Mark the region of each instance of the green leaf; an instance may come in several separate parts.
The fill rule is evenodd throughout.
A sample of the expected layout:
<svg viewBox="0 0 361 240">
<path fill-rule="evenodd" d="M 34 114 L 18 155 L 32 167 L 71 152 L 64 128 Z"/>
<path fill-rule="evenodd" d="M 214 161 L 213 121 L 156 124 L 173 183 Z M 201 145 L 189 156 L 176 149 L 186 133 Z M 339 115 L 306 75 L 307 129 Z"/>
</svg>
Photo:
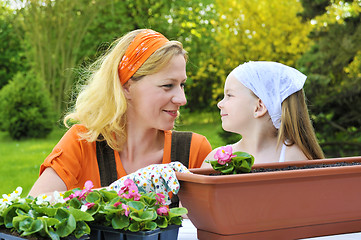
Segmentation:
<svg viewBox="0 0 361 240">
<path fill-rule="evenodd" d="M 72 208 L 80 209 L 82 205 L 82 203 L 76 198 L 74 198 L 68 201 L 69 206 L 74 207 Z"/>
<path fill-rule="evenodd" d="M 12 221 L 13 225 L 14 228 L 20 232 L 25 230 L 28 229 L 31 224 L 33 220 L 31 217 L 24 215 L 21 215 L 14 217 Z"/>
<path fill-rule="evenodd" d="M 130 222 L 129 223 L 129 218 L 127 216 L 120 214 L 116 214 L 112 220 L 112 227 L 115 229 L 125 229 L 123 228 L 128 227 Z"/>
<path fill-rule="evenodd" d="M 131 211 L 139 211 L 143 210 L 146 206 L 145 204 L 139 201 L 129 201 L 127 204 L 129 207 Z"/>
<path fill-rule="evenodd" d="M 4 211 L 3 215 L 4 219 L 4 223 L 6 227 L 7 228 L 11 228 L 13 227 L 13 223 L 12 222 L 13 218 L 17 216 L 16 210 L 17 208 L 18 207 L 14 204 L 10 206 Z"/>
<path fill-rule="evenodd" d="M 157 228 L 157 223 L 153 222 L 146 222 L 144 228 L 146 230 L 153 230 Z"/>
<path fill-rule="evenodd" d="M 156 203 L 157 202 L 154 195 L 152 193 L 152 196 L 144 195 L 143 194 L 140 198 L 140 201 L 145 203 L 148 207 L 153 207 Z"/>
<path fill-rule="evenodd" d="M 82 236 L 86 234 L 90 234 L 91 229 L 90 228 L 85 222 L 77 222 L 76 228 L 73 233 L 76 238 L 80 238 Z"/>
<path fill-rule="evenodd" d="M 70 207 L 68 210 L 69 210 L 70 214 L 72 214 L 74 217 L 76 221 L 93 221 L 94 219 L 89 213 L 81 211 L 81 210 Z"/>
<path fill-rule="evenodd" d="M 143 212 L 131 212 L 129 216 L 130 217 L 135 221 L 140 222 L 151 221 L 156 219 L 157 217 L 156 211 L 153 209 L 149 209 Z"/>
<path fill-rule="evenodd" d="M 103 196 L 104 200 L 104 201 L 108 202 L 117 197 L 119 197 L 116 191 L 113 190 L 109 191 L 105 189 L 101 189 L 97 191 Z"/>
<path fill-rule="evenodd" d="M 173 216 L 180 216 L 188 214 L 188 210 L 186 208 L 182 207 L 179 207 L 175 208 L 171 208 L 169 212 L 170 215 Z"/>
<path fill-rule="evenodd" d="M 45 215 L 48 216 L 52 217 L 55 216 L 56 212 L 57 212 L 57 208 L 51 208 L 48 206 L 44 207 L 38 206 L 33 206 L 33 209 L 37 212 Z"/>
<path fill-rule="evenodd" d="M 30 225 L 21 235 L 23 236 L 27 236 L 35 233 L 38 232 L 44 228 L 44 226 L 43 222 L 39 219 L 32 221 Z"/>
<path fill-rule="evenodd" d="M 102 199 L 102 197 L 100 193 L 98 192 L 90 192 L 87 196 L 85 200 L 90 203 L 99 203 Z"/>
<path fill-rule="evenodd" d="M 182 217 L 180 216 L 176 216 L 178 217 L 174 217 L 169 220 L 169 224 L 180 225 L 182 224 Z"/>
<path fill-rule="evenodd" d="M 135 222 L 130 225 L 128 230 L 133 232 L 137 232 L 140 231 L 140 226 L 138 222 Z"/>
<path fill-rule="evenodd" d="M 73 215 L 69 213 L 62 209 L 59 209 L 57 213 L 56 218 L 61 221 L 60 222 L 59 224 L 55 225 L 56 231 L 57 234 L 61 237 L 65 237 L 69 235 L 75 230 L 76 226 L 76 221 Z"/>
<path fill-rule="evenodd" d="M 42 219 L 45 223 L 46 221 L 46 225 L 49 226 L 53 226 L 60 223 L 60 222 L 59 220 L 55 218 L 43 217 L 39 217 L 39 219 Z"/>
<path fill-rule="evenodd" d="M 158 219 L 157 217 L 156 222 L 159 228 L 166 228 L 168 225 L 168 221 L 166 217 L 164 216 L 158 216 Z"/>
</svg>

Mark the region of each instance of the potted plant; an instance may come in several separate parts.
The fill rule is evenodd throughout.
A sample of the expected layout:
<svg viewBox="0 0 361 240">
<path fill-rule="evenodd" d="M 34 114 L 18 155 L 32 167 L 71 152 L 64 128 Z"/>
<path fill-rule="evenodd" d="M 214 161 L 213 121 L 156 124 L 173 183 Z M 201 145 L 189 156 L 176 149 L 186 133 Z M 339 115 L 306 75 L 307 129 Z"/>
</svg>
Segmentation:
<svg viewBox="0 0 361 240">
<path fill-rule="evenodd" d="M 220 175 L 212 168 L 202 169 L 190 169 L 193 174 L 175 173 L 181 185 L 178 195 L 182 204 L 189 211 L 188 216 L 197 229 L 198 239 L 278 239 L 295 239 L 361 231 L 361 157 L 340 158 L 292 162 L 261 164 L 254 164 L 251 172 L 242 174 Z"/>
<path fill-rule="evenodd" d="M 20 237 L 25 237 L 29 236 L 55 239 L 59 239 L 65 237 L 71 237 L 96 240 L 115 239 L 138 239 L 156 240 L 161 239 L 177 239 L 179 228 L 182 222 L 182 215 L 187 214 L 187 209 L 183 208 L 169 208 L 165 203 L 165 196 L 158 193 L 140 193 L 135 183 L 131 180 L 127 180 L 124 187 L 118 192 L 112 190 L 102 189 L 92 190 L 93 185 L 91 181 L 85 183 L 84 189 L 75 189 L 65 192 L 63 195 L 55 192 L 53 201 L 50 197 L 44 195 L 40 196 L 35 199 L 30 197 L 26 198 L 20 198 L 21 188 L 8 195 L 3 195 L 3 199 L 0 200 L 0 227 L 17 232 Z M 7 239 L 14 239 L 7 235 Z"/>
<path fill-rule="evenodd" d="M 86 235 L 90 233 L 90 229 L 86 223 L 88 221 L 92 221 L 93 217 L 88 213 L 72 207 L 64 207 L 64 198 L 57 192 L 54 193 L 54 200 L 51 204 L 50 201 L 51 197 L 44 195 L 39 196 L 35 199 L 31 197 L 21 198 L 22 187 L 18 187 L 15 191 L 10 194 L 3 194 L 2 199 L 0 199 L 0 230 L 3 230 L 0 234 L 0 239 L 23 239 L 29 237 L 54 239 L 53 240 L 62 238 L 66 239 L 79 238 L 84 239 Z"/>
</svg>

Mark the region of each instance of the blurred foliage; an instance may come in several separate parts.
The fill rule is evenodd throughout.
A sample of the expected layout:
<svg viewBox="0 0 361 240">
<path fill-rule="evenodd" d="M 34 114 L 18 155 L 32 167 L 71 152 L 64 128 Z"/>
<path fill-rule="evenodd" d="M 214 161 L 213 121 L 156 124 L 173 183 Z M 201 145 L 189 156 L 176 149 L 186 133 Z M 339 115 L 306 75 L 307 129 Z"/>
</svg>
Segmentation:
<svg viewBox="0 0 361 240">
<path fill-rule="evenodd" d="M 334 1 L 331 5 L 331 1 L 318 1 L 324 3 L 328 2 L 324 9 L 317 12 L 313 8 L 312 13 L 303 14 L 312 18 L 315 28 L 310 36 L 314 43 L 310 50 L 305 53 L 299 61 L 298 67 L 309 76 L 306 82 L 305 90 L 310 106 L 310 110 L 312 114 L 315 128 L 322 146 L 326 153 L 326 155 L 335 156 L 360 154 L 361 144 L 361 133 L 359 130 L 361 126 L 361 115 L 359 107 L 361 103 L 361 17 L 361 8 L 360 1 Z M 303 2 L 306 10 L 313 5 L 311 4 L 306 6 L 306 1 Z"/>
<path fill-rule="evenodd" d="M 42 79 L 30 72 L 24 74 L 19 72 L 14 77 L 7 85 L 0 90 L 0 129 L 8 132 L 13 139 L 36 138 L 46 137 L 54 127 L 54 116 L 49 95 L 46 90 Z"/>
<path fill-rule="evenodd" d="M 296 62 L 309 47 L 310 41 L 307 37 L 312 28 L 310 22 L 303 22 L 297 15 L 302 7 L 298 1 L 280 0 L 281 1 L 265 0 L 242 1 L 232 0 L 217 0 L 219 19 L 217 22 L 217 34 L 215 38 L 220 45 L 219 52 L 222 52 L 219 62 L 215 64 L 216 69 L 220 69 L 225 72 L 217 85 L 213 86 L 213 99 L 219 99 L 223 94 L 223 85 L 226 75 L 235 67 L 247 61 L 254 61 L 263 60 L 280 62 L 291 66 L 295 66 Z"/>
<path fill-rule="evenodd" d="M 20 41 L 14 30 L 14 23 L 16 26 L 16 19 L 12 9 L 6 5 L 4 1 L 0 1 L 0 89 L 7 84 L 10 79 L 19 71 L 25 71 L 26 67 L 22 60 L 23 51 L 21 46 Z"/>
</svg>

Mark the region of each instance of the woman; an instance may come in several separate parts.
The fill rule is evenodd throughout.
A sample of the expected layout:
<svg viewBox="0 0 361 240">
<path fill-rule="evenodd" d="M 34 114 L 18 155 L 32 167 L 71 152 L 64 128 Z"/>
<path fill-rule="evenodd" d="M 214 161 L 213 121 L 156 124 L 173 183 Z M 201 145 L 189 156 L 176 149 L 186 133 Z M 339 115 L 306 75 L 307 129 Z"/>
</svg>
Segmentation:
<svg viewBox="0 0 361 240">
<path fill-rule="evenodd" d="M 234 69 L 228 76 L 225 83 L 224 92 L 224 98 L 217 105 L 220 110 L 222 122 L 222 128 L 226 131 L 237 133 L 242 135 L 242 139 L 236 143 L 231 145 L 233 152 L 240 151 L 247 152 L 255 157 L 255 163 L 281 162 L 324 158 L 324 155 L 317 141 L 309 116 L 302 87 L 307 77 L 297 70 L 279 63 L 273 62 L 258 61 L 245 63 Z M 214 160 L 216 149 L 207 156 L 206 160 Z"/>
<path fill-rule="evenodd" d="M 64 118 L 65 125 L 69 120 L 74 120 L 80 123 L 71 127 L 55 147 L 40 167 L 40 175 L 29 194 L 33 196 L 54 191 L 64 191 L 74 188 L 83 186 L 87 180 L 92 180 L 95 188 L 108 185 L 119 178 L 151 164 L 167 163 L 171 162 L 172 143 L 174 122 L 178 115 L 179 108 L 186 104 L 184 85 L 186 81 L 186 52 L 178 41 L 170 41 L 161 34 L 149 29 L 142 29 L 130 32 L 115 42 L 107 53 L 93 64 L 94 69 L 87 84 L 78 96 L 74 111 Z M 188 168 L 196 168 L 201 166 L 203 160 L 211 150 L 211 146 L 204 136 L 192 133 L 189 148 Z M 107 171 L 113 171 L 113 176 Z"/>
</svg>

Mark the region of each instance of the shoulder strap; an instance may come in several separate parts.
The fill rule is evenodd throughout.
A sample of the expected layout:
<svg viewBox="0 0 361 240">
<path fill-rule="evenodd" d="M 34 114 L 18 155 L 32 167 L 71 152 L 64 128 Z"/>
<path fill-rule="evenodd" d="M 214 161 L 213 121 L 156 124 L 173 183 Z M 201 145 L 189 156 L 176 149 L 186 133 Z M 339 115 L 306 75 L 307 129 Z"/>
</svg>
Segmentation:
<svg viewBox="0 0 361 240">
<path fill-rule="evenodd" d="M 101 182 L 101 186 L 104 187 L 108 186 L 112 183 L 117 180 L 117 174 L 115 158 L 114 151 L 107 143 L 105 140 L 103 141 L 96 141 L 96 153 L 99 170 L 100 178 Z"/>
<path fill-rule="evenodd" d="M 192 132 L 172 131 L 171 150 L 171 161 L 178 161 L 188 168 L 189 166 L 189 159 L 190 149 L 192 137 Z"/>
<path fill-rule="evenodd" d="M 171 160 L 172 162 L 177 161 L 181 162 L 184 166 L 189 167 L 189 156 L 192 137 L 192 132 L 188 132 L 172 131 L 171 150 Z M 178 196 L 173 194 L 171 200 L 170 208 L 179 206 L 179 200 Z"/>
</svg>

